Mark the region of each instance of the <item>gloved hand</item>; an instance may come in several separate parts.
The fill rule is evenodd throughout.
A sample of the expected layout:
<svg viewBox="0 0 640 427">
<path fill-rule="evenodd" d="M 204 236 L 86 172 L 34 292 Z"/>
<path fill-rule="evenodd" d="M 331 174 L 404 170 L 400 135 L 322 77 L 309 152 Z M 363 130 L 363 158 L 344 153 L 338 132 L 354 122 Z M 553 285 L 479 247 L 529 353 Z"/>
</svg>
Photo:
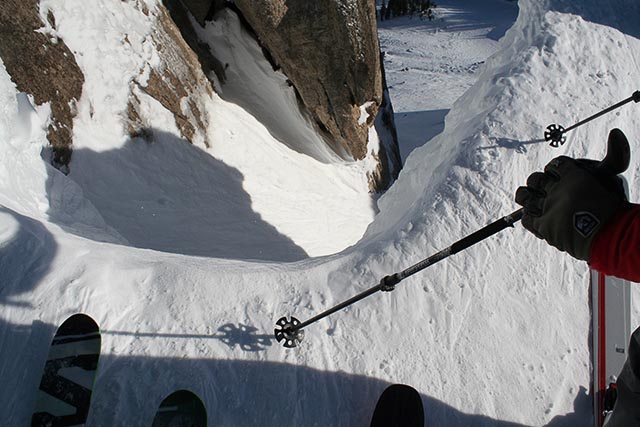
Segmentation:
<svg viewBox="0 0 640 427">
<path fill-rule="evenodd" d="M 524 207 L 523 226 L 534 234 L 559 250 L 567 252 L 577 259 L 588 261 L 592 243 L 599 230 L 612 219 L 615 215 L 627 202 L 622 179 L 618 175 L 628 168 L 630 157 L 630 150 L 628 142 L 622 131 L 614 128 L 609 135 L 607 155 L 604 160 L 573 159 L 565 156 L 556 157 L 546 166 L 544 172 L 536 172 L 529 176 L 526 187 L 519 187 L 515 196 L 516 203 Z"/>
</svg>

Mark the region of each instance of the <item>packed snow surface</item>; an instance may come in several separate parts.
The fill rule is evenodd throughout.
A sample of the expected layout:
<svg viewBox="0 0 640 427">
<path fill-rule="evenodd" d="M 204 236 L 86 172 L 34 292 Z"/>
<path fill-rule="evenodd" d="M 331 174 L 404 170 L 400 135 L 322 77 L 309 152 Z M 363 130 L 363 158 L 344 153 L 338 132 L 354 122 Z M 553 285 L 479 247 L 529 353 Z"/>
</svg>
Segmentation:
<svg viewBox="0 0 640 427">
<path fill-rule="evenodd" d="M 285 130 L 262 122 L 250 110 L 214 96 L 209 107 L 220 118 L 214 131 L 221 144 L 210 149 L 182 142 L 167 111 L 145 99 L 157 136 L 154 143 L 126 139 L 120 114 L 126 108 L 127 82 L 156 59 L 147 37 L 153 23 L 126 1 L 100 0 L 90 9 L 79 0 L 48 0 L 43 3 L 55 13 L 58 35 L 70 46 L 87 78 L 75 123 L 74 156 L 69 177 L 49 166 L 45 131 L 50 109 L 19 93 L 4 68 L 0 67 L 0 357 L 0 425 L 28 425 L 49 344 L 58 325 L 75 312 L 89 313 L 99 324 L 103 335 L 102 353 L 89 416 L 89 425 L 149 426 L 162 399 L 177 389 L 190 389 L 203 399 L 211 425 L 337 426 L 367 425 L 378 395 L 391 383 L 409 383 L 422 394 L 428 426 L 576 426 L 590 423 L 588 329 L 588 266 L 560 254 L 517 226 L 404 281 L 392 294 L 379 294 L 307 328 L 301 347 L 289 351 L 276 343 L 272 335 L 276 319 L 293 314 L 302 321 L 376 284 L 386 274 L 399 271 L 514 209 L 513 191 L 557 154 L 602 159 L 609 128 L 623 128 L 632 143 L 632 166 L 626 173 L 633 201 L 640 198 L 638 105 L 628 106 L 568 134 L 568 143 L 556 151 L 539 141 L 549 123 L 570 124 L 627 97 L 638 88 L 640 53 L 639 7 L 634 0 L 520 0 L 517 20 L 498 42 L 491 36 L 505 27 L 474 35 L 493 53 L 474 73 L 472 85 L 463 78 L 441 133 L 410 154 L 399 179 L 374 208 L 365 188 L 367 164 L 320 161 L 276 140 Z M 511 2 L 488 0 L 485 21 L 471 1 L 441 1 L 445 10 L 460 10 L 456 21 L 416 22 L 415 31 L 457 32 L 444 26 L 492 22 L 495 10 L 514 11 Z M 335 255 L 308 258 L 333 249 L 313 240 L 349 234 L 341 249 L 357 240 L 350 214 L 369 224 L 376 208 L 380 210 L 359 243 Z M 429 75 L 408 71 L 405 85 L 427 90 Z M 428 53 L 430 37 L 410 39 L 416 51 Z M 446 109 L 455 96 L 438 101 L 436 81 L 432 97 Z M 470 58 L 441 60 L 465 68 Z M 412 105 L 417 99 L 398 96 L 397 105 Z M 131 33 L 126 48 L 116 34 Z M 344 217 L 331 217 L 339 205 Z M 430 111 L 434 106 L 414 106 L 419 111 Z M 434 64 L 425 56 L 423 67 Z"/>
<path fill-rule="evenodd" d="M 497 1 L 481 2 L 470 0 L 447 0 L 439 2 L 434 14 L 436 18 L 432 21 L 417 16 L 393 18 L 379 23 L 380 45 L 384 55 L 387 80 L 396 116 L 401 154 L 403 161 L 415 147 L 420 146 L 443 130 L 445 117 L 455 101 L 476 81 L 482 65 L 499 47 L 499 40 L 516 19 L 518 11 L 516 2 Z"/>
</svg>

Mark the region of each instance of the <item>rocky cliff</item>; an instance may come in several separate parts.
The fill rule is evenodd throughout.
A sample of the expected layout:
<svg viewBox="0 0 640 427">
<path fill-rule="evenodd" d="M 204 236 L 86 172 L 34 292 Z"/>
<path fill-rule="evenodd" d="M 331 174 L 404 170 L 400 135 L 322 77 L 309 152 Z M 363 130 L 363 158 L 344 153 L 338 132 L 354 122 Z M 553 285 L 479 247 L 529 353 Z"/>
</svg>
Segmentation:
<svg viewBox="0 0 640 427">
<path fill-rule="evenodd" d="M 235 0 L 234 6 L 241 14 L 269 55 L 275 67 L 282 70 L 296 90 L 303 104 L 309 111 L 321 130 L 329 135 L 327 139 L 337 153 L 346 158 L 362 159 L 367 155 L 369 137 L 368 131 L 378 116 L 378 134 L 382 136 L 382 143 L 377 153 L 379 164 L 378 170 L 371 178 L 371 191 L 384 190 L 397 175 L 401 167 L 395 134 L 391 104 L 385 91 L 376 26 L 375 3 L 368 0 L 320 0 L 311 2 L 296 0 Z M 204 0 L 185 0 L 184 3 L 200 24 L 213 17 L 222 6 L 220 1 Z"/>
<path fill-rule="evenodd" d="M 85 77 L 77 62 L 74 54 L 57 32 L 55 10 L 45 6 L 38 0 L 5 0 L 0 5 L 0 59 L 19 90 L 32 96 L 36 105 L 49 104 L 51 109 L 48 137 L 53 153 L 52 164 L 63 172 L 68 172 L 72 155 L 73 133 L 73 122 L 77 112 L 75 106 L 82 95 Z M 141 94 L 149 95 L 173 114 L 177 128 L 190 143 L 197 139 L 209 145 L 206 134 L 207 118 L 202 105 L 203 99 L 212 93 L 211 85 L 205 74 L 205 66 L 185 41 L 179 28 L 166 7 L 160 6 L 151 8 L 142 0 L 130 1 L 145 16 L 153 15 L 156 25 L 148 40 L 160 57 L 152 64 L 147 64 L 141 68 L 139 75 L 131 80 L 129 104 L 123 114 L 127 115 L 124 123 L 129 136 L 151 140 L 153 136 L 147 127 L 139 109 Z M 131 44 L 127 34 L 123 34 L 123 44 Z"/>
<path fill-rule="evenodd" d="M 126 4 L 136 8 L 143 18 L 156 21 L 147 41 L 157 53 L 155 60 L 142 64 L 138 75 L 129 80 L 129 105 L 123 106 L 124 130 L 132 137 L 153 138 L 140 107 L 142 96 L 150 96 L 173 114 L 176 126 L 185 139 L 209 146 L 216 143 L 209 140 L 206 103 L 216 89 L 216 84 L 224 83 L 225 65 L 215 58 L 206 42 L 200 39 L 194 25 L 203 25 L 223 8 L 230 7 L 240 15 L 244 26 L 256 37 L 273 66 L 284 74 L 295 91 L 304 116 L 310 117 L 328 147 L 345 160 L 373 157 L 379 166 L 370 173 L 370 189 L 374 192 L 386 190 L 401 168 L 393 123 L 393 115 L 384 87 L 376 28 L 374 3 L 367 0 L 320 0 L 311 2 L 284 0 L 239 0 L 234 3 L 217 0 L 122 0 Z M 4 0 L 0 6 L 0 55 L 4 65 L 20 91 L 30 94 L 38 105 L 49 103 L 52 115 L 48 134 L 53 150 L 52 164 L 67 172 L 72 153 L 74 119 L 77 113 L 75 106 L 83 92 L 84 77 L 74 55 L 56 29 L 56 8 L 36 0 Z M 370 129 L 375 124 L 378 131 L 374 141 L 370 140 Z M 123 45 L 132 44 L 127 35 L 123 33 Z"/>
<path fill-rule="evenodd" d="M 368 127 L 375 117 L 382 98 L 381 71 L 376 30 L 374 3 L 368 0 L 352 1 L 321 0 L 315 1 L 255 0 L 238 0 L 236 3 L 276 62 L 290 79 L 316 120 L 356 159 L 362 159 L 366 154 Z M 367 122 L 362 124 L 360 107 L 365 105 L 369 115 Z"/>
<path fill-rule="evenodd" d="M 49 102 L 51 110 L 51 119 L 48 129 L 48 138 L 53 148 L 52 164 L 65 171 L 71 158 L 71 144 L 73 129 L 73 118 L 75 114 L 75 104 L 82 94 L 84 78 L 73 54 L 62 40 L 52 34 L 56 27 L 55 15 L 50 11 L 43 11 L 44 18 L 40 13 L 39 0 L 3 0 L 0 6 L 0 56 L 6 68 L 19 90 L 32 95 L 38 106 Z"/>
</svg>

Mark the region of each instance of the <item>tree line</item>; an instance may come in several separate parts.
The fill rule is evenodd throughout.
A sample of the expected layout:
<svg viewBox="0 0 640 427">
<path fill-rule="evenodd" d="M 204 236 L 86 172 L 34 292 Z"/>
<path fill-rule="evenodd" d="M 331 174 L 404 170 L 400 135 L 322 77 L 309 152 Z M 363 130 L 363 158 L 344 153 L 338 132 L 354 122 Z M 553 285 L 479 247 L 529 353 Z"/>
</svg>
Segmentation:
<svg viewBox="0 0 640 427">
<path fill-rule="evenodd" d="M 384 20 L 399 16 L 404 16 L 408 15 L 411 16 L 418 15 L 422 18 L 427 18 L 430 20 L 434 20 L 434 14 L 433 9 L 437 7 L 436 3 L 430 0 L 383 0 L 381 9 L 380 10 L 380 19 Z"/>
</svg>

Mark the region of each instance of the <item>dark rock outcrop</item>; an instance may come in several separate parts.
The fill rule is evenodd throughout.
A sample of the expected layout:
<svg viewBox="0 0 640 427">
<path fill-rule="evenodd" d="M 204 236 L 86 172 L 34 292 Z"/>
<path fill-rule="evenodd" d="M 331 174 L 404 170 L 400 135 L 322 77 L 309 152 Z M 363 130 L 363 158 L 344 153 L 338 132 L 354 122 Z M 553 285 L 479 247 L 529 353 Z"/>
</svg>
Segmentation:
<svg viewBox="0 0 640 427">
<path fill-rule="evenodd" d="M 41 20 L 39 12 L 39 0 L 3 0 L 0 4 L 0 56 L 8 72 L 19 91 L 32 95 L 36 104 L 51 103 L 51 122 L 48 128 L 48 139 L 53 148 L 52 164 L 61 170 L 66 171 L 71 158 L 73 119 L 75 115 L 74 106 L 81 96 L 84 82 L 84 76 L 77 63 L 73 54 L 61 39 L 42 31 L 36 31 L 46 26 Z M 49 11 L 48 16 L 48 24 L 55 30 L 55 16 Z"/>
<path fill-rule="evenodd" d="M 368 0 L 315 0 L 311 2 L 298 0 L 235 0 L 234 6 L 260 42 L 274 66 L 282 70 L 296 90 L 301 101 L 318 125 L 328 136 L 329 145 L 344 158 L 362 159 L 367 155 L 368 129 L 376 120 L 376 128 L 382 139 L 378 155 L 379 168 L 370 176 L 371 191 L 384 191 L 396 177 L 401 167 L 390 102 L 385 92 L 377 33 L 375 3 Z M 184 0 L 184 4 L 202 25 L 224 3 L 217 0 Z M 363 122 L 360 107 L 366 105 L 368 116 Z"/>
<path fill-rule="evenodd" d="M 73 131 L 73 120 L 76 114 L 75 105 L 82 95 L 84 76 L 75 59 L 74 55 L 62 40 L 55 36 L 55 15 L 49 10 L 46 24 L 40 17 L 40 0 L 3 0 L 0 4 L 0 56 L 9 74 L 19 90 L 32 95 L 36 104 L 51 103 L 51 122 L 48 129 L 48 139 L 53 148 L 52 164 L 63 171 L 68 172 L 72 153 Z M 140 136 L 148 139 L 152 138 L 139 111 L 140 102 L 136 93 L 143 92 L 157 100 L 174 115 L 176 125 L 186 139 L 192 142 L 197 138 L 207 144 L 207 119 L 202 103 L 204 97 L 212 95 L 212 87 L 203 70 L 204 65 L 187 42 L 166 8 L 162 6 L 149 10 L 144 2 L 135 2 L 136 6 L 146 15 L 154 13 L 157 20 L 157 26 L 151 35 L 160 57 L 159 65 L 152 69 L 142 85 L 136 80 L 132 83 L 130 101 L 126 113 L 128 117 L 128 131 L 131 136 Z"/>
<path fill-rule="evenodd" d="M 372 192 L 379 191 L 387 189 L 398 176 L 402 167 L 402 162 L 399 150 L 397 133 L 395 124 L 394 113 L 386 80 L 386 74 L 383 66 L 382 68 L 382 76 L 383 86 L 382 101 L 375 122 L 376 131 L 380 139 L 380 147 L 378 155 L 378 167 L 369 180 Z M 383 63 L 383 56 L 381 53 L 381 63 Z"/>
<path fill-rule="evenodd" d="M 375 20 L 375 3 L 367 0 L 351 1 L 321 0 L 308 1 L 275 0 L 239 0 L 235 3 L 276 62 L 294 85 L 304 103 L 318 123 L 355 159 L 363 159 L 366 154 L 368 129 L 376 115 L 382 98 L 381 70 Z M 369 121 L 363 124 L 358 124 L 361 114 L 359 107 L 371 101 Z"/>
<path fill-rule="evenodd" d="M 208 120 L 203 104 L 203 97 L 210 96 L 212 92 L 212 87 L 203 70 L 204 66 L 197 55 L 183 36 L 175 21 L 180 19 L 173 14 L 166 8 L 160 5 L 157 9 L 157 24 L 151 36 L 161 59 L 160 64 L 151 69 L 148 80 L 143 84 L 135 83 L 136 87 L 132 87 L 132 92 L 128 109 L 129 123 L 128 130 L 131 136 L 141 136 L 148 139 L 149 135 L 145 129 L 144 120 L 138 111 L 139 100 L 136 95 L 136 90 L 140 90 L 160 102 L 162 106 L 173 114 L 175 122 L 183 137 L 193 143 L 198 137 L 206 146 L 210 145 L 207 135 Z"/>
<path fill-rule="evenodd" d="M 194 17 L 200 24 L 200 25 L 204 26 L 206 20 L 210 19 L 214 13 L 224 8 L 225 0 L 182 0 L 182 2 L 189 10 Z"/>
</svg>

